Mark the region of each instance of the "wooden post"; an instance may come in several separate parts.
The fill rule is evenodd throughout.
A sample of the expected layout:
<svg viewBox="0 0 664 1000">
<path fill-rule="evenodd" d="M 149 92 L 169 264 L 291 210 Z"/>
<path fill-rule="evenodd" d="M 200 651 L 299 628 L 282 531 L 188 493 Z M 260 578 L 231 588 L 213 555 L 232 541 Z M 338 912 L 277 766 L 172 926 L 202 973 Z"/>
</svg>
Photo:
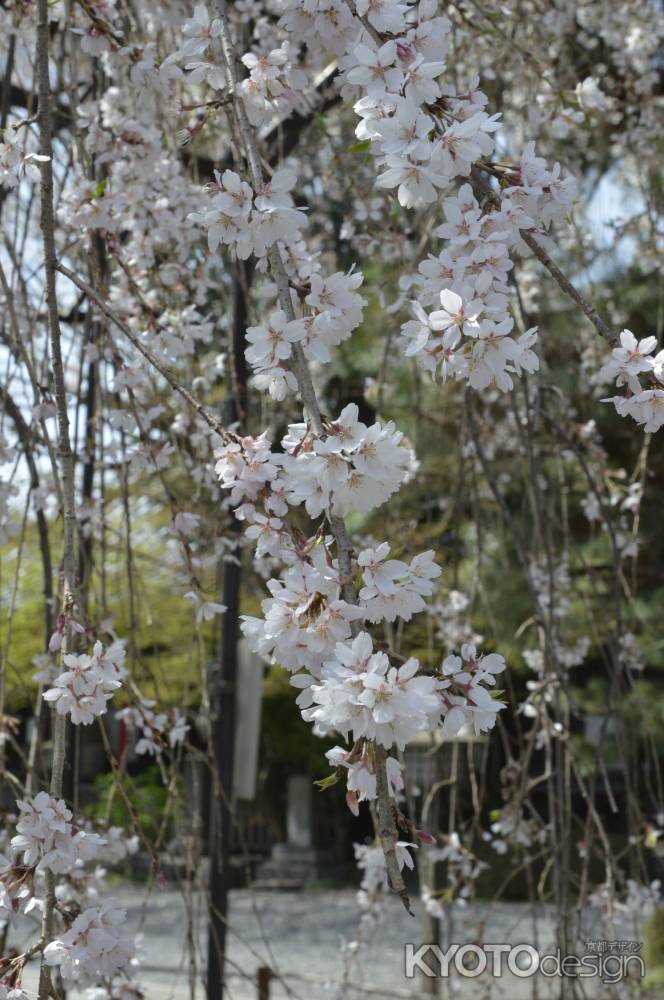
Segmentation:
<svg viewBox="0 0 664 1000">
<path fill-rule="evenodd" d="M 272 970 L 268 967 L 262 966 L 257 969 L 257 1000 L 269 1000 L 270 996 L 270 984 L 272 977 Z"/>
<path fill-rule="evenodd" d="M 218 668 L 211 687 L 210 724 L 216 774 L 212 786 L 211 805 L 208 968 L 207 973 L 207 1000 L 221 1000 L 225 994 L 224 977 L 232 828 L 232 783 L 234 764 L 236 678 L 237 674 L 237 646 L 240 635 L 239 626 L 241 567 L 234 559 L 223 562 L 223 601 L 227 609 L 222 618 Z M 237 261 L 234 279 L 233 323 L 229 333 L 229 372 L 230 386 L 226 409 L 226 423 L 239 423 L 240 427 L 246 427 L 247 385 L 247 372 L 244 354 L 247 313 L 247 294 L 252 272 L 250 266 Z M 241 524 L 233 517 L 230 530 L 239 536 Z"/>
</svg>

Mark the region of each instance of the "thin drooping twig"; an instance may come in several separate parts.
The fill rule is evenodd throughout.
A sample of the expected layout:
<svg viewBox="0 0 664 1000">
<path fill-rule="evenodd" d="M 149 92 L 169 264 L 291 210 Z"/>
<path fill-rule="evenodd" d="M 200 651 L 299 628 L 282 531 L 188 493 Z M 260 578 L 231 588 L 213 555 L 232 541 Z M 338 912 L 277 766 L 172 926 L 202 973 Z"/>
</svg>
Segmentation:
<svg viewBox="0 0 664 1000">
<path fill-rule="evenodd" d="M 228 91 L 232 98 L 232 107 L 235 123 L 243 142 L 253 189 L 258 191 L 265 185 L 256 136 L 248 118 L 237 84 L 234 47 L 227 21 L 224 0 L 218 0 L 217 9 L 221 23 L 220 40 Z M 388 879 L 392 890 L 399 895 L 407 910 L 411 912 L 408 894 L 398 864 L 396 851 L 397 831 L 389 791 L 385 752 L 376 745 L 377 810 L 379 822 L 379 834 L 384 854 Z M 293 347 L 292 366 L 302 401 L 313 432 L 318 437 L 325 438 L 325 427 L 305 354 L 301 345 L 296 343 Z M 329 524 L 336 543 L 339 573 L 345 599 L 350 603 L 357 603 L 357 596 L 352 583 L 351 544 L 343 518 L 330 514 Z M 275 242 L 268 252 L 271 273 L 276 283 L 279 303 L 289 322 L 296 319 L 286 269 L 278 246 Z"/>
<path fill-rule="evenodd" d="M 22 360 L 25 365 L 36 401 L 39 397 L 39 380 L 25 342 L 25 338 L 22 334 L 14 302 L 13 293 L 0 261 L 0 286 L 4 294 L 11 336 L 8 340 L 3 339 L 17 358 Z M 61 487 L 58 474 L 57 459 L 44 419 L 42 417 L 40 421 L 43 439 L 48 453 L 52 472 L 53 484 L 59 506 L 62 507 Z"/>
<path fill-rule="evenodd" d="M 48 642 L 53 630 L 54 609 L 53 600 L 53 571 L 48 523 L 44 511 L 39 505 L 35 509 L 42 567 L 44 610 L 44 649 L 48 648 Z M 40 475 L 34 451 L 35 436 L 22 415 L 21 410 L 7 390 L 0 386 L 0 399 L 7 414 L 13 422 L 29 470 L 31 489 L 34 493 L 40 486 Z M 46 711 L 46 705 L 42 698 L 43 687 L 40 682 L 37 693 L 34 714 L 34 723 L 29 743 L 24 796 L 30 796 L 37 777 L 37 759 L 43 733 Z"/>
<path fill-rule="evenodd" d="M 224 441 L 235 440 L 235 436 L 184 387 L 178 382 L 176 378 L 141 342 L 130 329 L 108 306 L 95 289 L 62 263 L 58 262 L 55 268 L 71 280 L 78 288 L 84 291 L 90 301 L 94 302 L 107 318 L 120 329 L 135 348 L 183 399 L 198 413 L 211 429 L 221 437 Z"/>
<path fill-rule="evenodd" d="M 525 230 L 520 230 L 520 236 L 533 253 L 549 272 L 566 295 L 576 303 L 593 325 L 602 338 L 612 347 L 616 346 L 619 342 L 619 338 L 610 328 L 601 317 L 595 307 L 576 289 L 543 247 L 538 242 L 533 233 Z"/>
<path fill-rule="evenodd" d="M 49 73 L 49 35 L 48 0 L 38 0 L 38 16 L 36 50 L 39 104 L 38 114 L 40 151 L 41 183 L 40 226 L 42 236 L 45 294 L 47 307 L 48 329 L 57 419 L 59 476 L 61 481 L 63 526 L 63 590 L 62 607 L 66 622 L 70 622 L 76 607 L 76 520 L 74 460 L 70 442 L 68 413 L 56 288 L 56 253 L 54 233 L 52 115 Z M 53 711 L 53 741 L 50 792 L 53 797 L 61 799 L 65 758 L 67 716 Z M 53 937 L 56 900 L 54 874 L 48 867 L 45 871 L 45 890 L 41 940 L 44 947 Z M 45 1000 L 54 993 L 50 973 L 42 954 L 39 983 L 39 1000 Z M 74 633 L 69 623 L 63 631 L 62 656 L 72 649 Z"/>
<path fill-rule="evenodd" d="M 583 296 L 562 271 L 547 252 L 536 239 L 534 232 L 522 229 L 518 232 L 522 239 L 549 272 L 562 290 L 581 310 L 593 325 L 602 338 L 612 347 L 619 343 L 619 338 L 601 317 L 594 305 Z M 479 190 L 483 196 L 495 206 L 500 208 L 500 199 L 495 192 L 480 174 L 480 170 L 484 170 L 494 176 L 491 164 L 481 162 L 471 169 L 472 185 Z"/>
</svg>

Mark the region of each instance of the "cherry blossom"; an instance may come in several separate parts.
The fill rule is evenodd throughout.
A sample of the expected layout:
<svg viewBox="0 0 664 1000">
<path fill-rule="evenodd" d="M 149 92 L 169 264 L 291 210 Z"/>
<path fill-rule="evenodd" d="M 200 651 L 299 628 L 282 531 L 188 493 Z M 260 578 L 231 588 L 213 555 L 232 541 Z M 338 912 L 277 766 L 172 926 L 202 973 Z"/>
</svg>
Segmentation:
<svg viewBox="0 0 664 1000">
<path fill-rule="evenodd" d="M 495 686 L 495 675 L 506 669 L 503 656 L 493 653 L 478 657 L 474 644 L 466 643 L 461 648 L 461 656 L 451 655 L 445 658 L 441 666 L 443 697 L 445 709 L 442 731 L 445 736 L 455 736 L 467 725 L 477 734 L 493 727 L 498 712 L 505 707 L 504 703 L 493 697 L 484 685 Z"/>
<path fill-rule="evenodd" d="M 146 754 L 156 757 L 160 756 L 166 746 L 175 749 L 183 742 L 190 727 L 178 709 L 172 709 L 168 712 L 155 712 L 155 701 L 141 697 L 137 705 L 122 709 L 116 713 L 116 718 L 121 719 L 136 731 L 140 731 L 141 735 L 135 746 L 135 752 L 140 755 Z"/>
<path fill-rule="evenodd" d="M 664 385 L 664 373 L 662 367 L 664 351 L 653 357 L 652 355 L 657 346 L 657 338 L 651 335 L 638 341 L 632 332 L 626 329 L 620 333 L 620 342 L 621 346 L 613 349 L 609 358 L 597 374 L 597 381 L 602 382 L 613 380 L 618 387 L 625 386 L 628 394 L 603 400 L 603 402 L 612 402 L 620 416 L 630 416 L 649 433 L 656 432 L 664 423 L 664 390 L 655 387 L 657 382 Z M 650 385 L 645 390 L 640 378 L 648 373 L 651 377 Z"/>
<path fill-rule="evenodd" d="M 335 647 L 334 658 L 324 663 L 320 682 L 311 686 L 312 706 L 302 711 L 305 720 L 313 722 L 325 732 L 335 731 L 347 736 L 350 731 L 354 739 L 365 737 L 376 740 L 388 749 L 395 743 L 401 749 L 421 730 L 432 728 L 440 716 L 442 705 L 438 695 L 439 683 L 434 677 L 416 676 L 420 664 L 413 658 L 400 667 L 391 666 L 388 656 L 381 652 L 373 653 L 370 636 L 362 631 L 349 646 L 339 642 Z"/>
<path fill-rule="evenodd" d="M 441 570 L 433 561 L 434 552 L 430 550 L 417 556 L 408 565 L 404 561 L 387 559 L 389 545 L 383 542 L 378 548 L 362 550 L 358 555 L 358 564 L 361 568 L 365 586 L 359 591 L 359 598 L 367 619 L 372 622 L 394 621 L 397 616 L 407 621 L 416 613 L 424 611 L 427 606 L 424 597 L 433 595 L 434 587 L 431 581 L 440 575 Z"/>
<path fill-rule="evenodd" d="M 63 660 L 66 670 L 55 678 L 53 687 L 44 692 L 43 696 L 45 700 L 52 703 L 59 714 L 69 714 L 73 723 L 87 725 L 91 724 L 97 716 L 105 714 L 108 701 L 112 698 L 115 691 L 120 688 L 126 671 L 124 665 L 125 653 L 123 645 L 117 641 L 105 650 L 100 642 L 95 642 L 92 655 L 82 654 L 66 654 Z"/>
<path fill-rule="evenodd" d="M 98 857 L 106 841 L 98 835 L 83 829 L 75 831 L 71 822 L 73 815 L 62 800 L 57 800 L 45 792 L 40 792 L 30 801 L 17 800 L 20 814 L 16 827 L 18 832 L 11 840 L 11 850 L 22 857 L 25 866 L 36 866 L 40 869 L 47 868 L 57 872 L 68 871 L 75 863 Z"/>
<path fill-rule="evenodd" d="M 629 93 L 628 60 L 637 66 L 634 90 L 647 96 L 633 126 L 627 101 L 606 83 L 606 66 L 594 59 L 593 76 L 567 75 L 564 87 L 547 71 L 539 74 L 551 94 L 534 94 L 523 119 L 505 102 L 505 130 L 479 83 L 495 74 L 482 33 L 468 60 L 458 20 L 439 16 L 436 1 L 362 0 L 355 2 L 284 0 L 271 10 L 244 1 L 228 18 L 232 39 L 220 39 L 227 23 L 199 3 L 167 55 L 172 33 L 141 39 L 138 23 L 121 18 L 113 3 L 52 12 L 53 25 L 69 17 L 73 44 L 106 82 L 86 91 L 75 78 L 62 83 L 81 104 L 66 109 L 78 142 L 58 198 L 58 256 L 87 273 L 86 247 L 99 241 L 107 266 L 102 299 L 135 341 L 92 336 L 75 358 L 108 376 L 112 405 L 102 428 L 109 468 L 169 475 L 180 458 L 188 471 L 187 508 L 205 496 L 244 527 L 241 545 L 216 537 L 206 553 L 200 515 L 170 504 L 167 533 L 188 553 L 187 575 L 173 574 L 177 592 L 192 605 L 192 631 L 227 610 L 205 597 L 196 574 L 250 546 L 267 588 L 260 615 L 243 617 L 242 628 L 252 650 L 289 671 L 300 710 L 319 735 L 339 734 L 353 744 L 328 751 L 328 760 L 346 779 L 350 809 L 377 798 L 376 764 L 384 749 L 403 749 L 424 732 L 452 740 L 465 731 L 487 732 L 504 706 L 493 691 L 506 662 L 499 653 L 477 654 L 469 595 L 437 588 L 441 571 L 431 550 L 417 554 L 365 536 L 367 516 L 385 504 L 418 469 L 409 441 L 386 415 L 392 344 L 434 378 L 468 386 L 503 415 L 499 394 L 513 391 L 517 378 L 539 371 L 538 330 L 526 319 L 533 300 L 533 245 L 545 254 L 570 237 L 563 222 L 576 198 L 576 183 L 549 155 L 548 133 L 565 136 L 598 120 L 609 134 L 614 103 L 638 154 L 653 138 L 655 44 L 639 23 L 628 36 L 616 11 L 577 10 L 580 26 L 624 75 Z M 46 962 L 60 970 L 67 989 L 105 981 L 113 997 L 136 995 L 124 976 L 134 948 L 122 931 L 123 915 L 111 902 L 98 905 L 88 859 L 120 860 L 132 841 L 114 827 L 104 837 L 76 824 L 63 799 L 41 792 L 21 799 L 11 853 L 26 865 L 66 875 L 57 888 L 59 902 L 75 901 L 57 938 L 46 945 Z M 56 712 L 86 726 L 102 715 L 126 676 L 121 642 L 82 653 L 93 628 L 76 621 L 67 599 L 48 643 L 52 654 L 74 633 L 60 669 L 47 658 L 38 675 Z M 265 420 L 253 435 L 203 418 L 231 369 L 217 334 L 230 325 L 228 260 L 252 261 L 245 355 Z M 367 261 L 371 324 L 379 308 L 387 346 L 376 414 L 363 423 L 357 403 L 335 404 L 325 390 L 335 352 L 363 322 L 363 274 L 355 262 Z M 611 402 L 650 434 L 664 425 L 664 357 L 653 336 L 639 340 L 627 329 L 595 379 L 626 389 Z M 318 120 L 318 85 L 333 58 L 333 86 L 354 113 L 359 182 L 348 186 L 321 166 L 326 156 L 346 156 L 341 146 L 321 142 L 310 165 L 288 151 L 292 112 Z M 546 649 L 564 670 L 584 662 L 591 641 L 586 635 L 561 636 L 558 628 L 568 606 L 566 567 L 533 565 L 528 572 L 538 607 L 552 623 Z M 131 705 L 117 714 L 137 733 L 136 753 L 178 760 L 190 727 L 184 715 L 142 698 L 131 684 Z M 0 186 L 31 204 L 30 183 L 41 180 L 48 158 L 33 150 L 33 122 L 8 122 L 0 144 Z M 612 542 L 618 560 L 635 551 L 627 517 L 639 515 L 643 485 L 627 483 L 608 500 L 622 520 Z M 31 435 L 49 449 L 57 407 L 49 388 L 25 382 Z M 427 665 L 400 655 L 402 623 L 429 610 L 435 654 Z M 488 837 L 494 848 L 536 842 L 520 811 L 508 801 Z M 438 855 L 465 886 L 480 869 L 458 835 L 452 832 Z M 523 654 L 538 669 L 521 714 L 538 718 L 552 699 L 540 649 Z M 17 890 L 1 857 L 0 911 L 39 909 L 32 890 Z M 171 389 L 181 379 L 196 395 L 189 413 L 154 395 L 164 371 Z M 381 848 L 359 850 L 367 888 L 385 880 L 386 862 Z M 556 10 L 542 27 L 552 53 L 567 30 L 566 11 Z M 399 762 L 388 753 L 384 767 L 396 816 L 403 783 Z M 225 165 L 205 187 L 184 169 L 190 158 Z M 520 398 L 513 398 L 514 413 L 488 438 L 494 451 L 518 428 Z M 0 487 L 0 542 L 11 532 L 12 484 Z M 584 482 L 582 510 L 603 531 L 604 506 Z M 94 503 L 79 510 L 80 538 L 94 537 Z M 31 491 L 42 511 L 58 483 L 47 477 Z M 397 841 L 397 867 L 413 868 L 412 843 Z M 10 5 L 6 26 L 20 40 L 21 5 Z M 615 643 L 625 661 L 639 662 L 625 633 Z M 27 294 L 20 282 L 16 321 L 22 332 Z M 471 464 L 477 456 L 472 443 L 459 440 L 460 458 Z M 341 205 L 338 219 L 316 210 L 327 198 Z M 92 326 L 98 324 L 94 295 L 81 298 Z M 372 263 L 382 256 L 390 278 L 375 282 Z M 537 749 L 561 734 L 545 724 Z M 0 436 L 1 458 L 13 461 L 12 444 Z M 512 84 L 515 68 L 506 59 L 504 81 Z M 416 229 L 426 214 L 426 240 Z"/>
<path fill-rule="evenodd" d="M 205 621 L 211 621 L 217 614 L 222 614 L 227 610 L 225 605 L 218 602 L 203 600 L 200 595 L 193 591 L 189 591 L 183 596 L 196 608 L 196 620 L 199 624 Z"/>
<path fill-rule="evenodd" d="M 354 814 L 359 815 L 359 803 L 373 800 L 377 797 L 375 769 L 371 755 L 365 749 L 357 759 L 353 758 L 350 752 L 341 747 L 337 746 L 326 752 L 326 756 L 330 764 L 335 767 L 341 767 L 347 770 L 347 803 Z M 388 756 L 386 762 L 389 793 L 393 798 L 404 788 L 401 765 L 395 757 Z"/>
<path fill-rule="evenodd" d="M 117 907 L 112 900 L 107 900 L 100 906 L 86 909 L 76 917 L 69 929 L 45 946 L 44 959 L 49 966 L 58 968 L 67 988 L 91 985 L 101 978 L 110 980 L 116 972 L 126 969 L 134 953 L 134 941 L 124 934 L 122 929 L 125 919 L 125 911 Z"/>
<path fill-rule="evenodd" d="M 347 75 L 348 82 L 364 87 L 367 96 L 375 98 L 383 96 L 387 92 L 398 93 L 403 83 L 403 74 L 395 65 L 397 54 L 397 46 L 395 41 L 387 41 L 377 50 L 373 50 L 364 44 L 358 44 L 352 53 L 357 64 Z"/>
<path fill-rule="evenodd" d="M 640 392 L 641 386 L 638 377 L 641 373 L 652 371 L 655 366 L 655 360 L 651 356 L 657 345 L 657 338 L 652 336 L 638 341 L 631 331 L 623 330 L 620 335 L 620 347 L 613 349 L 611 357 L 601 370 L 598 376 L 601 381 L 615 380 L 617 385 L 628 385 L 632 391 Z"/>
</svg>

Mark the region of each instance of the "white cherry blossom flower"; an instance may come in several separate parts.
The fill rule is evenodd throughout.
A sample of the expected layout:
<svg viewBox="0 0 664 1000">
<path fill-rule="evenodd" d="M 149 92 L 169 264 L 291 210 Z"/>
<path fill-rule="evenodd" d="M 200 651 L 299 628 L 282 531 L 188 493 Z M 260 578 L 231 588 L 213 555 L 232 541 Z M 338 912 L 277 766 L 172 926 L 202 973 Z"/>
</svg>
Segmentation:
<svg viewBox="0 0 664 1000">
<path fill-rule="evenodd" d="M 76 917 L 69 929 L 47 945 L 44 951 L 44 961 L 51 967 L 57 967 L 67 988 L 91 985 L 101 978 L 110 979 L 119 971 L 126 969 L 134 953 L 134 940 L 122 932 L 127 913 L 110 900 L 100 906 L 86 909 Z"/>
<path fill-rule="evenodd" d="M 381 97 L 387 92 L 398 93 L 403 83 L 403 72 L 396 66 L 397 52 L 397 46 L 395 41 L 391 40 L 384 43 L 379 49 L 375 50 L 362 43 L 356 45 L 353 54 L 357 65 L 347 73 L 349 83 L 363 87 L 368 97 Z"/>
</svg>

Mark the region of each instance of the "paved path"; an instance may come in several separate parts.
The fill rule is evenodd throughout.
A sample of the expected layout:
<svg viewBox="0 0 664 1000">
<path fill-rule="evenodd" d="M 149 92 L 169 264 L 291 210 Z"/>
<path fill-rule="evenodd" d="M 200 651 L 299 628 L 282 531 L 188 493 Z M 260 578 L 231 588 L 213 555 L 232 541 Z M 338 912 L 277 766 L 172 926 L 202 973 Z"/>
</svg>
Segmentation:
<svg viewBox="0 0 664 1000">
<path fill-rule="evenodd" d="M 416 906 L 416 918 L 410 918 L 393 897 L 385 901 L 382 919 L 367 944 L 359 949 L 350 970 L 350 977 L 344 984 L 343 942 L 354 937 L 359 915 L 353 890 L 297 892 L 252 892 L 244 890 L 231 893 L 229 961 L 233 973 L 228 1000 L 256 1000 L 255 974 L 259 965 L 269 965 L 282 976 L 271 984 L 270 1000 L 372 1000 L 421 996 L 421 987 L 404 975 L 404 944 L 420 942 L 421 909 Z M 147 1000 L 192 1000 L 188 983 L 187 908 L 176 889 L 153 890 L 145 908 L 145 892 L 134 884 L 123 883 L 113 886 L 112 893 L 127 910 L 128 926 L 142 934 L 140 981 L 145 987 Z M 537 936 L 533 934 L 532 912 L 525 904 L 474 904 L 456 911 L 450 939 L 456 942 L 500 942 L 537 944 L 547 951 L 553 950 L 553 926 L 550 914 L 540 909 Z M 537 979 L 537 1000 L 559 997 L 561 980 L 541 977 L 521 978 L 508 974 L 498 980 L 484 974 L 476 979 L 453 980 L 451 992 L 440 980 L 438 996 L 475 1000 L 524 1000 L 536 997 L 532 987 Z M 205 938 L 201 896 L 193 900 L 198 969 L 204 966 Z M 585 997 L 608 998 L 612 993 L 596 980 L 584 980 Z M 36 969 L 29 969 L 23 985 L 34 987 Z M 630 940 L 636 934 L 625 926 L 616 935 Z M 204 1000 L 200 982 L 196 990 L 196 1000 Z"/>
</svg>

